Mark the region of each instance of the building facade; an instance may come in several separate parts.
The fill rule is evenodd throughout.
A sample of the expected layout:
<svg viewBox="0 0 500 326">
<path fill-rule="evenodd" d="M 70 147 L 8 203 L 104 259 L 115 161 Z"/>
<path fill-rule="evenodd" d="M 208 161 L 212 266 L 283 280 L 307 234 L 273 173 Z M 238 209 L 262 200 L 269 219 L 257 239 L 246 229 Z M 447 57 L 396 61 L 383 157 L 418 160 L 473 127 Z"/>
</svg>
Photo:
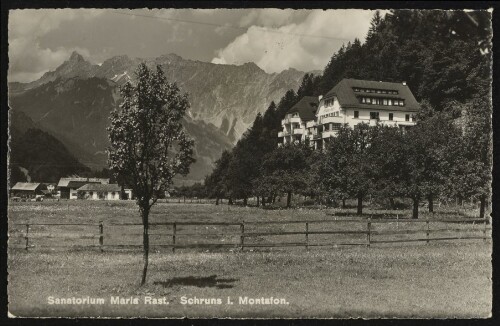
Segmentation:
<svg viewBox="0 0 500 326">
<path fill-rule="evenodd" d="M 121 200 L 121 187 L 117 184 L 109 184 L 89 183 L 77 189 L 77 196 L 79 199 L 100 200 Z"/>
<path fill-rule="evenodd" d="M 304 109 L 304 103 L 309 103 L 312 111 L 314 99 L 310 97 L 304 97 L 293 107 L 289 111 L 282 122 L 283 131 L 278 134 L 280 145 L 295 141 L 303 142 L 307 140 L 316 148 L 324 148 L 329 138 L 335 136 L 340 128 L 344 125 L 352 127 L 360 123 L 364 123 L 374 126 L 378 124 L 403 128 L 411 127 L 416 124 L 414 115 L 419 111 L 420 107 L 406 83 L 381 82 L 351 79 L 343 79 L 324 96 L 320 96 L 316 100 L 317 106 L 312 117 L 309 111 Z"/>
<path fill-rule="evenodd" d="M 46 185 L 42 183 L 19 182 L 17 182 L 10 190 L 11 197 L 32 198 L 34 198 L 39 195 L 44 195 L 44 191 L 48 190 L 47 189 Z"/>
<path fill-rule="evenodd" d="M 103 178 L 82 178 L 77 177 L 73 178 L 61 178 L 57 186 L 58 193 L 61 199 L 77 199 L 78 195 L 77 190 L 81 187 L 87 184 L 109 184 L 109 179 Z"/>
</svg>

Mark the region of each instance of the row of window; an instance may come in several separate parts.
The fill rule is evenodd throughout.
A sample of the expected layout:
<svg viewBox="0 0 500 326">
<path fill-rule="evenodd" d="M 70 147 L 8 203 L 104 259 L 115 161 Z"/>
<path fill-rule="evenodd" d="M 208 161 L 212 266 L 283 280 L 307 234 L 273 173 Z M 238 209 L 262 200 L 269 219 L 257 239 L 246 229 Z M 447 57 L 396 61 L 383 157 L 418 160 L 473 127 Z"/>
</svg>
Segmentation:
<svg viewBox="0 0 500 326">
<path fill-rule="evenodd" d="M 374 119 L 379 120 L 379 112 L 370 112 L 370 119 Z M 414 117 L 409 114 L 405 114 L 405 121 L 414 121 Z M 388 119 L 389 121 L 393 121 L 394 120 L 394 116 L 393 113 L 389 113 L 388 115 Z M 358 119 L 359 117 L 359 111 L 354 111 L 354 118 Z"/>
<path fill-rule="evenodd" d="M 327 107 L 333 106 L 334 102 L 334 99 L 326 99 L 324 103 L 326 104 L 323 104 Z"/>
<path fill-rule="evenodd" d="M 324 131 L 336 131 L 340 130 L 342 124 L 340 123 L 329 123 L 324 125 Z"/>
<path fill-rule="evenodd" d="M 394 94 L 394 95 L 398 94 L 398 91 L 396 90 L 389 90 L 373 89 L 361 88 L 355 87 L 353 88 L 354 92 L 364 92 L 368 93 L 387 94 Z"/>
<path fill-rule="evenodd" d="M 335 111 L 337 112 L 333 112 L 322 115 L 321 118 L 334 117 L 338 117 L 339 115 L 339 111 Z"/>
<path fill-rule="evenodd" d="M 384 105 L 389 106 L 393 106 L 391 105 L 398 106 L 404 106 L 404 100 L 398 99 L 375 98 L 362 97 L 360 97 L 360 102 L 364 104 Z"/>
</svg>

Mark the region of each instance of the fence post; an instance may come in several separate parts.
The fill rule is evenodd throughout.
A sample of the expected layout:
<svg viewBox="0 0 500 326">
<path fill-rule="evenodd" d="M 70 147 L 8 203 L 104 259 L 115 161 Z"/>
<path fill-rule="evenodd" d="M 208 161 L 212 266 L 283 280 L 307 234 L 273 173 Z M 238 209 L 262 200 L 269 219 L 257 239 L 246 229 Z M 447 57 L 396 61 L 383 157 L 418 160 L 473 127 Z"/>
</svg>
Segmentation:
<svg viewBox="0 0 500 326">
<path fill-rule="evenodd" d="M 307 221 L 305 225 L 306 227 L 305 235 L 306 239 L 306 248 L 307 252 L 309 249 L 309 245 L 308 247 L 309 243 L 308 236 L 309 226 L 308 228 L 309 223 Z"/>
<path fill-rule="evenodd" d="M 484 223 L 483 236 L 483 240 L 485 243 L 487 239 L 486 235 L 487 227 L 487 218 L 485 215 L 484 219 Z"/>
<path fill-rule="evenodd" d="M 243 251 L 244 247 L 244 220 L 243 223 L 240 224 L 240 241 L 241 251 Z"/>
<path fill-rule="evenodd" d="M 172 252 L 175 253 L 176 239 L 176 222 L 174 222 L 173 225 L 172 242 Z"/>
<path fill-rule="evenodd" d="M 28 251 L 29 245 L 29 224 L 26 224 L 26 228 L 25 241 L 25 250 Z"/>
<path fill-rule="evenodd" d="M 99 221 L 99 235 L 100 233 L 99 239 L 99 243 L 101 252 L 103 252 L 103 238 L 104 240 L 103 233 L 103 221 Z"/>
<path fill-rule="evenodd" d="M 367 226 L 367 232 L 368 230 L 367 237 L 367 247 L 370 247 L 371 243 L 371 215 L 368 219 Z"/>
<path fill-rule="evenodd" d="M 429 237 L 430 229 L 429 220 L 427 216 L 426 221 L 426 225 L 427 229 L 426 234 L 426 242 L 428 245 L 429 241 Z"/>
</svg>

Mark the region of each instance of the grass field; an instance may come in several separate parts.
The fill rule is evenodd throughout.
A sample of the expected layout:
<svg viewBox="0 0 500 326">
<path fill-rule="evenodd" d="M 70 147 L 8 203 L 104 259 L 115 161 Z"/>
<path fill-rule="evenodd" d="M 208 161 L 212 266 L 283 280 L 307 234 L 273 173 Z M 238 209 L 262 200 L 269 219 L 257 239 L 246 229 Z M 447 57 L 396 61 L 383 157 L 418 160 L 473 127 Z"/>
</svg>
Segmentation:
<svg viewBox="0 0 500 326">
<path fill-rule="evenodd" d="M 355 317 L 437 317 L 488 317 L 491 310 L 491 242 L 480 240 L 457 240 L 424 244 L 401 244 L 388 246 L 323 248 L 307 251 L 303 248 L 276 250 L 207 252 L 188 250 L 173 253 L 159 250 L 151 254 L 148 283 L 143 288 L 139 286 L 142 261 L 140 248 L 124 251 L 112 250 L 101 252 L 90 249 L 41 250 L 36 247 L 27 252 L 21 249 L 9 249 L 9 313 L 18 316 L 137 316 L 162 317 L 332 317 L 336 318 Z M 104 221 L 104 223 L 141 223 L 133 202 L 99 202 L 67 201 L 62 202 L 12 203 L 9 208 L 9 223 L 76 223 Z M 151 221 L 214 221 L 305 220 L 326 219 L 325 210 L 264 210 L 253 208 L 192 204 L 159 204 L 152 212 Z M 55 298 L 88 297 L 105 298 L 105 305 L 50 305 L 47 299 L 51 296 Z M 238 304 L 239 296 L 251 298 L 269 297 L 282 298 L 289 304 L 269 305 L 252 305 Z M 92 235 L 96 230 L 82 230 L 78 228 L 64 231 L 60 229 L 45 231 L 54 235 L 46 244 L 61 243 L 57 235 L 87 232 Z M 223 303 L 190 305 L 182 304 L 182 298 L 219 298 Z M 140 243 L 140 228 L 132 232 L 128 229 L 115 235 L 118 242 L 126 239 Z M 139 298 L 139 304 L 116 305 L 110 303 L 110 296 Z M 150 305 L 142 303 L 145 296 L 163 299 L 170 304 Z M 453 216 L 453 212 L 444 210 L 433 215 L 433 219 Z M 400 221 L 379 226 L 386 228 L 401 228 L 405 223 Z M 8 228 L 11 236 L 21 232 L 13 225 Z M 339 215 L 352 213 L 328 210 Z M 228 296 L 234 301 L 233 305 L 226 304 Z M 398 212 L 403 219 L 408 212 Z M 337 228 L 353 228 L 342 224 Z M 88 243 L 94 243 L 96 239 L 90 238 Z"/>
</svg>

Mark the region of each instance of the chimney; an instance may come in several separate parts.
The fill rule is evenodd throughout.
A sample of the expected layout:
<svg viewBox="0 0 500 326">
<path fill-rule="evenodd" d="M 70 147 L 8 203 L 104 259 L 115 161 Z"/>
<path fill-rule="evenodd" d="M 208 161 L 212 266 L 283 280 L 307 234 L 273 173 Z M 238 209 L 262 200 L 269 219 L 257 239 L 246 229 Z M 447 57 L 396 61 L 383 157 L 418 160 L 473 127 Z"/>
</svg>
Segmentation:
<svg viewBox="0 0 500 326">
<path fill-rule="evenodd" d="M 403 81 L 402 83 L 405 87 L 407 85 L 406 81 Z"/>
<path fill-rule="evenodd" d="M 318 97 L 318 101 L 322 101 L 321 100 L 323 97 L 323 95 L 319 95 Z"/>
</svg>

